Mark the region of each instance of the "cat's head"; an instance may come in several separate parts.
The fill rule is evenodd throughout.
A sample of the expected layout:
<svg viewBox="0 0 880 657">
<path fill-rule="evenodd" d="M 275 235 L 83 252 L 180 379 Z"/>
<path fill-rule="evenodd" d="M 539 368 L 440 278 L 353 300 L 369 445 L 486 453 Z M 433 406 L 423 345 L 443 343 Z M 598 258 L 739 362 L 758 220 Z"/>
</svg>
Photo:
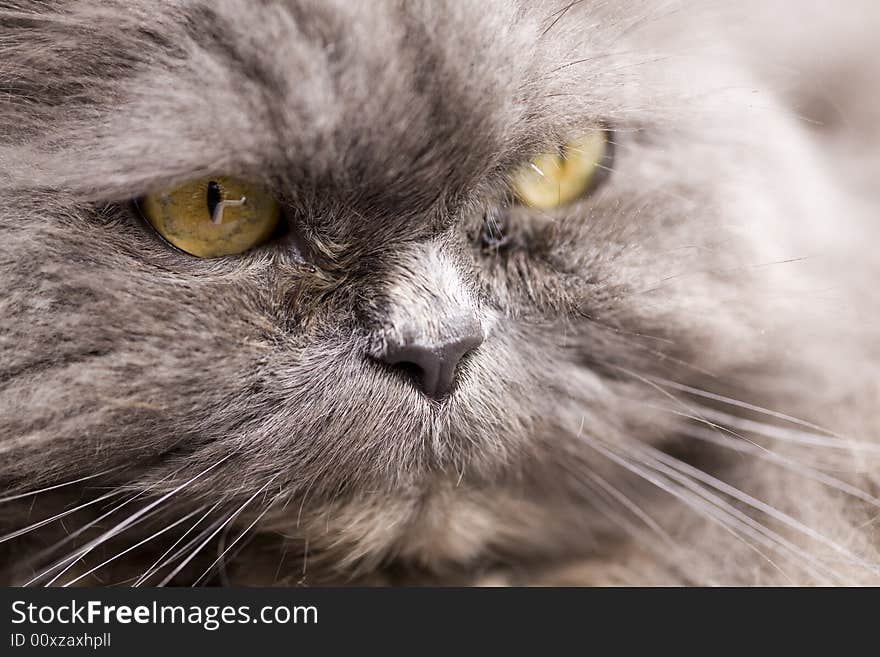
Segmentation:
<svg viewBox="0 0 880 657">
<path fill-rule="evenodd" d="M 621 478 L 642 445 L 662 445 L 690 412 L 669 400 L 684 384 L 739 391 L 780 356 L 792 304 L 759 293 L 790 281 L 790 269 L 770 265 L 804 255 L 828 197 L 816 155 L 799 135 L 803 128 L 771 98 L 756 95 L 736 58 L 700 59 L 669 48 L 690 29 L 642 6 L 609 8 L 607 3 L 417 2 L 224 2 L 174 4 L 77 2 L 51 12 L 38 5 L 0 14 L 5 25 L 0 108 L 0 271 L 3 277 L 0 407 L 4 439 L 0 476 L 16 490 L 91 476 L 152 503 L 150 515 L 245 519 L 318 545 L 349 562 L 408 558 L 466 563 L 488 553 L 566 551 L 609 528 L 591 506 L 598 486 Z M 230 218 L 254 209 L 258 198 L 277 201 L 281 218 L 251 248 L 203 259 L 174 247 L 154 229 L 157 214 L 185 212 L 168 201 L 179 189 L 190 190 L 202 223 L 237 184 L 251 191 L 250 209 L 227 207 Z M 523 172 L 543 154 L 576 154 L 579 144 L 595 146 L 587 178 L 571 197 L 531 203 Z"/>
</svg>

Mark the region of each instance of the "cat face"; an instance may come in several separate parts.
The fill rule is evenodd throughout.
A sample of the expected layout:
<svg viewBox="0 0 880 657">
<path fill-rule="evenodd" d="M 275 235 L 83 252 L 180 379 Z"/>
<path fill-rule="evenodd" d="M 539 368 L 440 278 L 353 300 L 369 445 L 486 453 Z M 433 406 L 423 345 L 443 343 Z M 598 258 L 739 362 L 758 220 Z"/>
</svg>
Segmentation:
<svg viewBox="0 0 880 657">
<path fill-rule="evenodd" d="M 0 122 L 16 134 L 0 150 L 3 301 L 1 476 L 12 487 L 92 476 L 146 499 L 166 499 L 154 512 L 169 519 L 202 512 L 313 543 L 338 568 L 402 558 L 425 564 L 471 564 L 489 554 L 555 554 L 576 551 L 611 528 L 595 508 L 595 482 L 635 479 L 620 445 L 666 446 L 689 413 L 669 404 L 667 383 L 737 389 L 781 354 L 775 333 L 792 339 L 787 305 L 752 293 L 789 280 L 789 270 L 755 272 L 752 267 L 796 257 L 827 195 L 797 124 L 771 100 L 756 111 L 746 72 L 735 59 L 657 61 L 682 34 L 642 8 L 610 9 L 603 3 L 564 4 L 227 2 L 176 7 L 82 2 L 57 15 L 12 18 L 13 100 L 0 110 Z M 278 201 L 282 228 L 253 249 L 216 258 L 198 258 L 169 246 L 145 220 L 137 199 L 216 175 L 258 182 Z M 606 136 L 605 179 L 558 207 L 536 209 L 516 200 L 510 180 L 530 159 L 594 132 Z M 774 193 L 794 180 L 805 181 L 800 199 Z"/>
</svg>

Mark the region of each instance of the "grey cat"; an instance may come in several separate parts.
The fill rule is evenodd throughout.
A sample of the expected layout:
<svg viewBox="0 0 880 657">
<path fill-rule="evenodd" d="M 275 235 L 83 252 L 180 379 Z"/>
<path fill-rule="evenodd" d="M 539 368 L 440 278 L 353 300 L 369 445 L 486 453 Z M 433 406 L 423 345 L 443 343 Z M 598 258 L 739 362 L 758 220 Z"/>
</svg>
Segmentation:
<svg viewBox="0 0 880 657">
<path fill-rule="evenodd" d="M 423 1 L 371 2 L 291 0 L 186 2 L 17 0 L 0 3 L 0 555 L 5 581 L 16 584 L 857 584 L 880 583 L 880 307 L 877 208 L 880 66 L 870 54 L 880 17 L 875 3 L 853 1 L 833 9 L 799 3 Z M 179 186 L 209 178 L 207 195 L 190 195 L 202 222 L 257 212 L 253 193 L 231 194 L 220 177 L 258 182 L 284 215 L 258 245 L 219 257 L 197 257 L 157 229 L 149 200 L 166 209 Z M 537 208 L 512 192 L 517 171 L 586 133 L 605 141 L 591 178 L 569 202 Z"/>
</svg>

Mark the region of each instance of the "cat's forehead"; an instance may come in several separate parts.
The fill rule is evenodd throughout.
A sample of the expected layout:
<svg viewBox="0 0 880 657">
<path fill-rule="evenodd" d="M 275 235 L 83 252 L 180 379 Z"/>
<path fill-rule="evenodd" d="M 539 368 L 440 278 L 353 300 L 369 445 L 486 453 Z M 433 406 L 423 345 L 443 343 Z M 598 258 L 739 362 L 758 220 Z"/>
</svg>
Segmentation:
<svg viewBox="0 0 880 657">
<path fill-rule="evenodd" d="M 639 71 L 645 55 L 627 56 L 627 41 L 644 13 L 595 0 L 529 3 L 510 0 L 412 2 L 327 0 L 226 0 L 173 3 L 81 0 L 32 30 L 21 51 L 7 50 L 42 71 L 38 82 L 13 89 L 14 94 L 43 101 L 43 114 L 37 118 L 23 112 L 15 124 L 39 134 L 51 124 L 51 153 L 28 170 L 26 183 L 60 187 L 94 201 L 118 201 L 195 177 L 218 174 L 267 178 L 283 189 L 311 179 L 329 183 L 328 188 L 361 196 L 382 192 L 384 207 L 395 208 L 400 198 L 419 206 L 492 173 L 499 174 L 544 146 L 598 120 L 632 119 L 635 93 L 626 93 L 626 78 Z M 58 145 L 72 157 L 59 156 Z"/>
<path fill-rule="evenodd" d="M 516 31 L 526 29 L 508 4 L 488 21 L 468 3 L 456 3 L 457 11 L 440 11 L 429 3 L 294 3 L 256 7 L 246 24 L 236 21 L 235 13 L 214 8 L 195 12 L 193 37 L 203 52 L 224 65 L 237 79 L 236 96 L 256 97 L 266 110 L 261 127 L 277 139 L 283 165 L 298 168 L 297 175 L 327 176 L 341 184 L 341 177 L 356 177 L 359 185 L 391 188 L 396 180 L 406 180 L 408 188 L 429 186 L 438 176 L 448 177 L 489 164 L 488 154 L 504 151 L 504 141 L 516 136 L 530 103 L 521 86 L 530 75 L 533 62 L 515 53 Z"/>
<path fill-rule="evenodd" d="M 540 36 L 550 15 L 546 8 L 530 10 L 510 2 L 463 3 L 341 2 L 296 2 L 251 4 L 245 13 L 233 2 L 192 10 L 190 35 L 196 48 L 189 62 L 197 71 L 201 57 L 224 69 L 235 96 L 228 104 L 259 104 L 263 108 L 260 127 L 279 140 L 279 150 L 295 165 L 308 157 L 312 172 L 331 173 L 341 169 L 383 187 L 404 176 L 410 184 L 429 184 L 419 176 L 449 176 L 493 164 L 494 157 L 560 129 L 574 116 L 588 114 L 574 101 L 558 101 L 553 92 L 564 86 L 557 77 L 573 55 L 583 54 L 584 43 L 563 44 Z"/>
<path fill-rule="evenodd" d="M 575 126 L 601 119 L 608 96 L 597 82 L 600 73 L 589 61 L 609 36 L 602 30 L 571 29 L 583 20 L 558 21 L 567 3 L 525 4 L 499 0 L 484 2 L 360 2 L 296 0 L 273 2 L 222 1 L 127 15 L 120 28 L 137 31 L 142 52 L 101 53 L 104 61 L 119 57 L 137 60 L 120 81 L 122 88 L 114 99 L 123 99 L 105 130 L 109 150 L 119 150 L 119 163 L 138 154 L 137 167 L 179 176 L 216 170 L 261 172 L 266 167 L 297 180 L 312 177 L 327 179 L 338 188 L 378 189 L 408 197 L 420 189 L 436 191 L 440 180 L 447 188 L 500 167 Z"/>
</svg>

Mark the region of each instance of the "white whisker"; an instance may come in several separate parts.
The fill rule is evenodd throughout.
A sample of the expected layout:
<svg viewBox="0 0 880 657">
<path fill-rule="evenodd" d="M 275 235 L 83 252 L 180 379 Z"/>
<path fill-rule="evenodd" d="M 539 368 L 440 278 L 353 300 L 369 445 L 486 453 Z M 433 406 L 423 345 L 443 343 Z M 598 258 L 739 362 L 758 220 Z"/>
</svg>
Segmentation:
<svg viewBox="0 0 880 657">
<path fill-rule="evenodd" d="M 772 451 L 764 449 L 749 449 L 754 444 L 750 442 L 744 443 L 738 440 L 719 436 L 715 432 L 711 432 L 699 427 L 693 427 L 681 432 L 685 435 L 719 445 L 732 450 L 749 453 L 758 458 L 772 462 L 803 475 L 808 478 L 826 485 L 834 489 L 866 502 L 874 506 L 880 507 L 880 500 L 866 492 L 846 482 L 815 469 L 784 457 Z"/>
<path fill-rule="evenodd" d="M 734 416 L 706 407 L 701 407 L 701 414 L 715 419 L 719 422 L 732 425 L 738 429 L 751 432 L 772 439 L 794 443 L 840 450 L 856 450 L 860 452 L 871 452 L 880 454 L 880 445 L 862 441 L 857 441 L 842 437 L 834 437 L 816 434 L 772 425 Z"/>
<path fill-rule="evenodd" d="M 203 508 L 191 512 L 180 519 L 162 528 L 150 536 L 127 548 L 73 579 L 63 585 L 63 587 L 68 587 L 72 585 L 110 563 L 170 530 L 174 527 L 183 522 L 202 510 Z"/>
<path fill-rule="evenodd" d="M 824 571 L 834 580 L 835 573 L 786 539 L 699 485 L 688 478 L 665 467 L 655 473 L 647 472 L 640 466 L 614 452 L 607 443 L 603 444 L 593 440 L 586 440 L 585 444 L 598 451 L 614 462 L 637 475 L 685 503 L 696 512 L 714 521 L 729 531 L 735 528 L 756 542 L 773 551 L 792 555 L 811 565 L 813 569 Z M 688 494 L 678 486 L 673 485 L 665 473 L 697 495 Z M 657 467 L 645 464 L 654 471 Z M 736 537 L 742 537 L 733 532 Z"/>
<path fill-rule="evenodd" d="M 50 586 L 80 559 L 97 547 L 125 530 L 145 519 L 145 516 L 176 494 L 230 458 L 235 452 L 231 452 L 207 468 L 139 510 L 76 552 L 68 557 L 64 561 L 71 561 L 67 567 L 52 578 L 45 586 Z"/>
<path fill-rule="evenodd" d="M 672 546 L 675 542 L 669 534 L 652 518 L 638 505 L 634 502 L 621 491 L 597 474 L 588 472 L 587 476 L 592 480 L 652 530 Z"/>
<path fill-rule="evenodd" d="M 78 529 L 68 535 L 62 540 L 47 548 L 30 559 L 31 563 L 38 563 L 44 558 L 57 552 L 58 548 L 74 539 L 78 536 L 128 504 L 142 496 L 145 493 L 142 491 L 129 498 Z M 24 586 L 28 586 L 33 583 L 40 577 L 51 571 L 46 571 L 36 578 L 34 578 L 25 583 Z M 56 565 L 60 567 L 65 561 Z"/>
<path fill-rule="evenodd" d="M 166 558 L 148 574 L 144 581 L 175 561 L 187 554 L 198 543 L 212 532 L 223 524 L 227 518 L 222 517 L 217 519 L 202 530 L 196 533 L 190 540 L 185 543 L 172 554 Z"/>
<path fill-rule="evenodd" d="M 192 587 L 197 586 L 213 569 L 234 546 L 261 520 L 271 508 L 271 504 L 265 508 L 222 552 L 212 564 L 193 582 Z"/>
<path fill-rule="evenodd" d="M 109 498 L 120 494 L 122 492 L 117 490 L 111 492 L 67 510 L 18 530 L 12 532 L 4 536 L 0 537 L 0 543 L 8 541 L 21 536 L 51 523 L 78 511 L 98 503 Z"/>
<path fill-rule="evenodd" d="M 230 522 L 236 518 L 249 504 L 265 490 L 279 475 L 277 474 L 252 495 L 215 530 L 180 564 L 157 586 L 161 587 L 164 586 L 176 576 L 204 547 L 212 538 Z"/>
<path fill-rule="evenodd" d="M 696 388 L 657 376 L 648 376 L 654 381 L 662 385 L 698 396 L 710 399 L 786 421 L 840 438 L 843 437 L 830 430 L 820 426 L 792 416 L 718 394 Z"/>
<path fill-rule="evenodd" d="M 169 554 L 207 517 L 221 504 L 218 502 L 211 507 L 188 529 L 161 555 L 155 561 L 135 582 L 133 586 L 138 587 L 150 577 L 157 570 L 161 569 L 160 565 L 168 554 Z M 175 558 L 172 555 L 171 559 Z"/>
<path fill-rule="evenodd" d="M 35 490 L 10 496 L 4 498 L 0 498 L 0 504 L 20 499 L 69 486 L 100 477 L 119 469 L 119 466 L 94 474 L 82 477 L 77 479 Z"/>
<path fill-rule="evenodd" d="M 705 472 L 648 445 L 638 443 L 634 450 L 650 454 L 655 460 L 698 480 L 763 513 L 835 551 L 851 562 L 873 571 L 880 571 L 878 567 L 864 561 L 848 550 L 814 529 L 776 508 Z"/>
</svg>

